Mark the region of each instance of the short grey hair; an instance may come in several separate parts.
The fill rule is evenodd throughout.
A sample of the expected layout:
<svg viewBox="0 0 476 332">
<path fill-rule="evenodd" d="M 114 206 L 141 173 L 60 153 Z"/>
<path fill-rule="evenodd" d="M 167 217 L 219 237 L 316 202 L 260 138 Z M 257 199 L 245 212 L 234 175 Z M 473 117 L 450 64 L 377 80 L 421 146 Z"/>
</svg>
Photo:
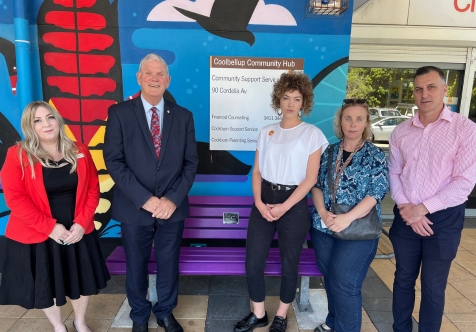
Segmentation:
<svg viewBox="0 0 476 332">
<path fill-rule="evenodd" d="M 151 61 L 158 61 L 164 65 L 167 71 L 167 75 L 169 76 L 169 71 L 168 66 L 165 60 L 157 54 L 152 53 L 147 55 L 140 61 L 138 72 L 138 74 L 140 73 L 145 63 Z"/>
</svg>

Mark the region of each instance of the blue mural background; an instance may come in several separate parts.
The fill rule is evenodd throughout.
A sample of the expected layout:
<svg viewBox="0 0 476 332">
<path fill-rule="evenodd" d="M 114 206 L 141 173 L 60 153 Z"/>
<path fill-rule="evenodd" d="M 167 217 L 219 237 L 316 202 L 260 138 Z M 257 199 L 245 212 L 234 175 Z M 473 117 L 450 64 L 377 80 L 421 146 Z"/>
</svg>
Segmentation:
<svg viewBox="0 0 476 332">
<path fill-rule="evenodd" d="M 178 103 L 194 112 L 197 140 L 201 142 L 209 142 L 210 74 L 210 56 L 232 56 L 298 58 L 304 58 L 304 70 L 315 82 L 315 104 L 312 114 L 304 120 L 316 124 L 324 133 L 330 141 L 336 141 L 332 129 L 333 116 L 345 95 L 353 1 L 348 2 L 349 9 L 336 16 L 315 15 L 306 13 L 306 8 L 309 4 L 309 0 L 265 0 L 264 5 L 279 5 L 294 18 L 296 25 L 279 25 L 280 20 L 277 16 L 274 24 L 250 24 L 246 27 L 256 38 L 252 45 L 243 41 L 223 38 L 205 30 L 197 22 L 167 21 L 166 17 L 158 21 L 146 20 L 155 7 L 168 1 L 172 4 L 184 3 L 184 0 L 143 0 L 139 2 L 130 0 L 96 0 L 99 9 L 117 5 L 117 25 L 120 48 L 120 66 L 122 74 L 122 82 L 123 100 L 137 93 L 139 89 L 135 78 L 140 59 L 145 55 L 152 52 L 159 54 L 168 62 L 172 79 L 169 91 Z M 31 64 L 33 99 L 44 99 L 42 87 L 42 72 L 47 66 L 42 59 L 39 49 L 44 42 L 39 35 L 37 22 L 40 9 L 47 5 L 57 5 L 62 1 L 46 0 L 28 1 L 27 16 L 31 46 Z M 251 196 L 251 170 L 247 175 L 236 178 L 210 175 L 197 180 L 189 195 L 202 196 Z M 19 105 L 18 94 L 13 94 L 6 56 L 0 49 L 0 112 L 19 134 L 21 111 Z M 13 0 L 0 0 L 0 38 L 15 43 Z M 0 186 L 0 236 L 4 231 L 9 214 Z M 245 164 L 253 165 L 254 152 L 228 151 L 233 157 Z M 116 230 L 101 232 L 102 237 L 119 236 Z M 210 4 L 213 0 L 190 1 L 188 5 Z M 112 220 L 102 224 L 103 229 L 110 229 L 116 223 Z M 269 100 L 268 94 L 262 97 Z"/>
</svg>

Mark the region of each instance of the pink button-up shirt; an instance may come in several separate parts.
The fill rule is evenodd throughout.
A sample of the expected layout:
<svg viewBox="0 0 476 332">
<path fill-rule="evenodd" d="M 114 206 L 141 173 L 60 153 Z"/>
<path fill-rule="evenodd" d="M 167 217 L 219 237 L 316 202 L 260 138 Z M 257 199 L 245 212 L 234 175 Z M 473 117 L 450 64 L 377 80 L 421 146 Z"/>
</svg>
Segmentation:
<svg viewBox="0 0 476 332">
<path fill-rule="evenodd" d="M 476 182 L 476 124 L 462 115 L 453 112 L 445 105 L 437 121 L 429 124 L 425 127 L 420 121 L 418 114 L 396 127 L 391 135 L 389 142 L 390 152 L 388 163 L 390 180 L 391 195 L 396 204 L 411 203 L 416 205 L 423 203 L 430 213 L 462 204 L 466 201 Z"/>
</svg>

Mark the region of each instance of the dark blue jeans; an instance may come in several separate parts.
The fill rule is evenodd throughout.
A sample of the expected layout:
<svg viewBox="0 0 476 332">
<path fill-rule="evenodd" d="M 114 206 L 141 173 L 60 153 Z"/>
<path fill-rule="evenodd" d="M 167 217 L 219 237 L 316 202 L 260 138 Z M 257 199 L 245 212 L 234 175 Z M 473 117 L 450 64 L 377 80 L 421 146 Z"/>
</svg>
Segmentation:
<svg viewBox="0 0 476 332">
<path fill-rule="evenodd" d="M 338 332 L 358 332 L 361 330 L 362 316 L 362 303 L 361 288 L 369 267 L 376 253 L 379 239 L 362 241 L 348 241 L 336 239 L 330 235 L 312 228 L 310 233 L 314 249 L 316 253 L 317 264 L 324 277 L 324 282 L 327 295 L 328 305 L 328 314 L 326 320 L 326 325 Z"/>
</svg>

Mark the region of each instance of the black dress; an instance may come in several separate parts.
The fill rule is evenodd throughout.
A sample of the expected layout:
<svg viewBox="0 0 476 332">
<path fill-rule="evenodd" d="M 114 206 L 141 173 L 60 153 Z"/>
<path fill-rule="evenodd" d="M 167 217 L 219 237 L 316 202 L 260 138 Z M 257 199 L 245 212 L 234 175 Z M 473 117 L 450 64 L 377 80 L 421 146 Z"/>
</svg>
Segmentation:
<svg viewBox="0 0 476 332">
<path fill-rule="evenodd" d="M 100 290 L 106 287 L 106 283 L 110 277 L 102 255 L 96 230 L 84 236 L 80 241 L 71 245 L 62 245 L 49 238 L 44 242 L 36 244 L 24 244 L 7 238 L 4 270 L 0 287 L 0 304 L 9 305 L 19 305 L 27 309 L 35 308 L 40 309 L 51 307 L 55 297 L 57 307 L 66 304 L 66 296 L 73 300 L 79 299 L 80 295 L 86 296 L 98 294 Z M 55 168 L 43 168 L 44 183 L 50 206 L 52 217 L 69 229 L 73 224 L 78 177 L 76 172 L 70 174 L 71 165 L 67 164 L 66 166 Z M 63 159 L 60 163 L 67 163 Z"/>
</svg>

